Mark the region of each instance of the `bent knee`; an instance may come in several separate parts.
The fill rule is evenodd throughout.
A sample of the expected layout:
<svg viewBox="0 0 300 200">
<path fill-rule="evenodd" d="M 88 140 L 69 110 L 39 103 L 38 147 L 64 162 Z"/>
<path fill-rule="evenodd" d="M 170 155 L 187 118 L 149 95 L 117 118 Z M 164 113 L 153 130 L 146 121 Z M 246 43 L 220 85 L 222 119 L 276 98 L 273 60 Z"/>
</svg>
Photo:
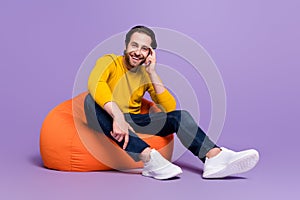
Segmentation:
<svg viewBox="0 0 300 200">
<path fill-rule="evenodd" d="M 191 114 L 186 110 L 174 110 L 176 111 L 172 111 L 168 113 L 170 115 L 178 119 L 188 119 L 192 118 Z"/>
</svg>

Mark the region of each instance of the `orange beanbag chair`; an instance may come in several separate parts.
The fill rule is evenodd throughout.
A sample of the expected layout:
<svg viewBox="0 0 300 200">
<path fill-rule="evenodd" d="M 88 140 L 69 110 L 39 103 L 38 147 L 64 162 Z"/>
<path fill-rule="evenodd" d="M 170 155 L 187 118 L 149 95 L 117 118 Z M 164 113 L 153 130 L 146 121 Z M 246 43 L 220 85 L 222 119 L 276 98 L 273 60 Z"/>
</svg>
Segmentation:
<svg viewBox="0 0 300 200">
<path fill-rule="evenodd" d="M 136 162 L 124 151 L 103 134 L 95 131 L 88 127 L 84 111 L 84 100 L 87 94 L 87 91 L 75 97 L 60 104 L 50 111 L 44 121 L 40 133 L 40 152 L 45 167 L 52 169 L 66 171 L 89 171 L 110 170 L 114 169 L 121 170 L 129 170 L 143 167 L 142 162 Z M 162 137 L 153 135 L 141 134 L 137 134 L 153 148 L 157 149 L 166 159 L 171 160 L 174 143 L 174 138 L 173 134 L 166 137 Z M 146 113 L 150 110 L 158 111 L 159 110 L 153 102 L 143 99 L 142 108 L 142 113 Z"/>
</svg>

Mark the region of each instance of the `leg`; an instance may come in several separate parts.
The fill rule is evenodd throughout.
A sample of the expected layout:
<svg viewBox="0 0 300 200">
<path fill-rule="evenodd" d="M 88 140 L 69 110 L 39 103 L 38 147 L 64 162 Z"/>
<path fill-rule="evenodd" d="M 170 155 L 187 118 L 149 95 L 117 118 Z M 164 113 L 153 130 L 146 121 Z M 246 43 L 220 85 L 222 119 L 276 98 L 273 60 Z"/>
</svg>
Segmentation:
<svg viewBox="0 0 300 200">
<path fill-rule="evenodd" d="M 112 137 L 110 133 L 111 130 L 112 132 L 112 126 L 113 120 L 109 114 L 96 103 L 93 99 L 90 94 L 88 94 L 84 102 L 84 108 L 87 120 L 89 126 L 95 130 L 104 134 L 115 142 L 121 147 L 123 146 L 124 141 L 119 142 Z M 142 140 L 135 134 L 131 131 L 129 131 L 129 142 L 125 150 L 135 161 L 140 161 L 139 154 L 146 148 L 150 146 Z"/>
<path fill-rule="evenodd" d="M 178 175 L 182 173 L 181 168 L 171 163 L 163 157 L 157 151 L 153 149 L 151 150 L 148 145 L 135 134 L 130 131 L 129 134 L 129 142 L 126 149 L 125 149 L 128 153 L 135 161 L 139 161 L 141 158 L 144 163 L 144 167 L 142 173 L 145 176 L 152 177 L 156 179 L 168 179 Z M 94 129 L 105 134 L 105 135 L 113 140 L 121 147 L 123 146 L 123 142 L 119 142 L 114 139 L 110 134 L 112 127 L 113 120 L 110 115 L 97 104 L 95 102 L 92 97 L 88 95 L 85 100 L 84 106 L 85 112 L 89 126 Z"/>
<path fill-rule="evenodd" d="M 163 136 L 176 132 L 178 137 L 185 147 L 189 149 L 192 153 L 200 158 L 204 163 L 205 161 L 203 178 L 220 178 L 248 171 L 254 167 L 257 163 L 259 158 L 259 155 L 257 151 L 253 149 L 239 152 L 235 152 L 225 148 L 220 148 L 212 142 L 195 122 L 187 111 L 174 111 L 169 113 L 156 113 L 152 115 L 135 115 L 127 116 L 127 121 L 130 121 L 133 128 L 141 132 L 150 134 L 154 132 L 158 135 Z"/>
<path fill-rule="evenodd" d="M 190 114 L 186 111 L 174 111 L 167 113 L 156 113 L 148 115 L 125 115 L 127 121 L 130 123 L 133 128 L 139 132 L 151 134 L 155 134 L 159 136 L 165 136 L 172 133 L 176 132 L 178 137 L 184 146 L 192 152 L 196 156 L 197 156 L 204 162 L 207 154 L 217 147 L 217 145 L 213 143 L 200 127 L 195 122 Z"/>
</svg>

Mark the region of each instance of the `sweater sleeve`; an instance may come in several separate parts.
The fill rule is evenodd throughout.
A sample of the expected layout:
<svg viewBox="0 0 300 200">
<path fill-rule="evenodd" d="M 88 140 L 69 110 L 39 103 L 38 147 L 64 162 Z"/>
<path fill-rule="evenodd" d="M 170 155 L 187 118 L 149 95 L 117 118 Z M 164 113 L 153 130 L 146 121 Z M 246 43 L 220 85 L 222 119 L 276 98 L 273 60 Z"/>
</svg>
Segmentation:
<svg viewBox="0 0 300 200">
<path fill-rule="evenodd" d="M 172 94 L 166 89 L 165 90 L 165 91 L 159 94 L 156 93 L 154 88 L 152 84 L 150 82 L 149 86 L 148 91 L 150 95 L 152 100 L 157 104 L 159 104 L 165 112 L 170 112 L 175 110 L 176 108 L 176 101 Z"/>
<path fill-rule="evenodd" d="M 96 64 L 91 73 L 88 80 L 88 90 L 96 102 L 98 104 L 103 108 L 104 105 L 108 102 L 112 100 L 112 93 L 110 88 L 108 84 L 108 80 L 114 71 L 115 65 L 111 63 L 113 63 L 114 62 L 111 56 L 106 55 L 97 60 Z"/>
</svg>

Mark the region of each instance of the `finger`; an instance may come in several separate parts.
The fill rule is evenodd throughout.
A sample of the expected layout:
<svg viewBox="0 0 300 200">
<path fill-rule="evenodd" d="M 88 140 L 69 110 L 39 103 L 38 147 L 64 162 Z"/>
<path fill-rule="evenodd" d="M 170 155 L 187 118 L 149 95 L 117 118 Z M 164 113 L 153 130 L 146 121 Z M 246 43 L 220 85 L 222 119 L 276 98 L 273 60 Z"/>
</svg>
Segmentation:
<svg viewBox="0 0 300 200">
<path fill-rule="evenodd" d="M 122 135 L 118 135 L 118 138 L 115 139 L 119 142 L 121 142 L 123 140 L 124 136 Z"/>
<path fill-rule="evenodd" d="M 148 66 L 150 61 L 150 57 L 151 53 L 149 56 L 147 56 L 144 62 L 144 65 L 147 66 Z"/>
<path fill-rule="evenodd" d="M 129 140 L 129 136 L 130 135 L 126 134 L 124 140 L 123 149 L 125 150 L 128 144 Z"/>
<path fill-rule="evenodd" d="M 119 142 L 122 141 L 123 137 L 124 136 L 120 133 L 115 133 L 114 138 L 116 140 Z"/>
<path fill-rule="evenodd" d="M 149 49 L 151 56 L 153 52 L 153 49 L 150 45 L 149 48 Z"/>
<path fill-rule="evenodd" d="M 110 133 L 115 140 L 119 141 L 121 135 L 120 135 L 117 133 L 111 131 Z"/>
<path fill-rule="evenodd" d="M 116 133 L 115 133 L 112 131 L 110 131 L 110 135 L 111 133 L 112 137 L 116 137 Z"/>
<path fill-rule="evenodd" d="M 149 50 L 150 48 L 150 54 L 153 56 L 155 56 L 155 51 L 150 45 Z"/>
</svg>

